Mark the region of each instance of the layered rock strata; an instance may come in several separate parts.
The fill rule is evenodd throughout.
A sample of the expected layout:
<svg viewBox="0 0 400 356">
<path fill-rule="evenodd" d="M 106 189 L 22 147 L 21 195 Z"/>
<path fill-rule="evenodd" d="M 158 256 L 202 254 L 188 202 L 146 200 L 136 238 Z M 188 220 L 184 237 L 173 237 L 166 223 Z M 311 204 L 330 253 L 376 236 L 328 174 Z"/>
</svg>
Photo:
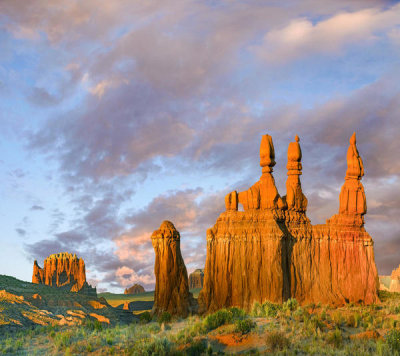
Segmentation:
<svg viewBox="0 0 400 356">
<path fill-rule="evenodd" d="M 96 289 L 91 287 L 86 281 L 85 264 L 83 259 L 69 253 L 63 252 L 64 253 L 53 254 L 45 259 L 43 268 L 40 267 L 35 259 L 33 267 L 32 283 L 49 285 L 55 287 L 63 288 L 72 292 L 79 292 L 89 294 L 96 294 Z"/>
<path fill-rule="evenodd" d="M 188 278 L 187 271 L 180 250 L 180 235 L 173 224 L 169 221 L 164 221 L 158 230 L 154 231 L 151 237 L 152 243 L 156 255 L 154 270 L 156 279 L 156 283 L 152 313 L 158 315 L 167 312 L 175 316 L 185 317 L 194 311 L 194 301 L 192 295 L 189 291 Z"/>
<path fill-rule="evenodd" d="M 363 215 L 367 212 L 364 189 L 360 180 L 364 173 L 362 161 L 358 153 L 355 134 L 352 135 L 347 155 L 347 169 L 345 181 L 340 194 L 340 206 L 338 214 L 327 220 L 327 224 L 312 226 L 306 215 L 307 199 L 302 191 L 300 176 L 302 172 L 301 160 L 302 155 L 298 137 L 288 146 L 288 176 L 286 184 L 287 194 L 280 198 L 272 174 L 272 168 L 275 164 L 274 147 L 270 135 L 263 135 L 260 147 L 260 163 L 262 174 L 258 182 L 245 192 L 231 192 L 225 198 L 226 211 L 219 216 L 215 225 L 207 231 L 207 253 L 204 286 L 199 296 L 200 311 L 212 311 L 223 307 L 234 306 L 250 309 L 254 302 L 281 302 L 290 297 L 296 298 L 300 303 L 319 302 L 338 305 L 348 302 L 373 303 L 378 301 L 378 278 L 375 264 L 372 239 L 365 230 Z M 244 211 L 238 211 L 238 203 L 243 205 Z"/>
<path fill-rule="evenodd" d="M 145 291 L 144 287 L 138 284 L 134 284 L 132 287 L 128 288 L 125 289 L 124 294 L 137 294 L 144 293 Z"/>
<path fill-rule="evenodd" d="M 202 269 L 197 269 L 189 275 L 189 289 L 203 288 L 204 274 L 204 270 Z"/>
</svg>

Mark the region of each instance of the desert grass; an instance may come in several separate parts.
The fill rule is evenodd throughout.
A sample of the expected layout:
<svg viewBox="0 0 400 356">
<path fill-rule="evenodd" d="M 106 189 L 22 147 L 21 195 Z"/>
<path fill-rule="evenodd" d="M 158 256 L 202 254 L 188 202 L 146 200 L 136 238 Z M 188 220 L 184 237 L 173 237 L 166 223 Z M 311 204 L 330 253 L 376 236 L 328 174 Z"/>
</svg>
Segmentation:
<svg viewBox="0 0 400 356">
<path fill-rule="evenodd" d="M 0 353 L 23 355 L 79 355 L 84 354 L 109 355 L 210 355 L 243 353 L 244 354 L 315 355 L 400 355 L 400 295 L 384 292 L 380 294 L 382 302 L 378 305 L 364 306 L 349 304 L 340 308 L 312 304 L 300 306 L 295 300 L 290 300 L 281 305 L 270 303 L 255 303 L 249 314 L 238 308 L 226 308 L 205 316 L 192 316 L 186 319 L 175 319 L 166 313 L 157 319 L 152 319 L 149 313 L 144 314 L 140 321 L 127 325 L 108 326 L 96 321 L 86 321 L 82 326 L 43 326 L 0 335 Z"/>
</svg>

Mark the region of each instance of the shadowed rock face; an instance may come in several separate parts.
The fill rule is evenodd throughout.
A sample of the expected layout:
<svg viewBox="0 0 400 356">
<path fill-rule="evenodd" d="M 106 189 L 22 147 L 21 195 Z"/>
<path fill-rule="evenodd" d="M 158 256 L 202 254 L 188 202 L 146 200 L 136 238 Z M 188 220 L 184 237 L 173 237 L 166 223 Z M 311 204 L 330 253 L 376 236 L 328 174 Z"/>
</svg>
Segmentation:
<svg viewBox="0 0 400 356">
<path fill-rule="evenodd" d="M 125 289 L 124 294 L 138 294 L 143 293 L 145 292 L 144 287 L 138 284 L 134 284 L 132 287 Z"/>
<path fill-rule="evenodd" d="M 96 290 L 86 283 L 85 265 L 82 258 L 78 259 L 76 255 L 65 253 L 60 253 L 51 255 L 44 260 L 44 267 L 40 268 L 36 260 L 34 262 L 32 279 L 32 283 L 41 284 L 63 288 L 73 292 L 84 292 L 90 294 L 96 294 Z"/>
<path fill-rule="evenodd" d="M 204 274 L 204 270 L 202 269 L 197 269 L 189 275 L 189 289 L 202 288 L 203 286 Z"/>
<path fill-rule="evenodd" d="M 156 255 L 154 271 L 156 278 L 156 283 L 152 313 L 158 315 L 164 312 L 168 312 L 172 315 L 185 317 L 193 311 L 194 303 L 192 295 L 189 290 L 187 271 L 180 250 L 180 235 L 172 223 L 168 221 L 164 221 L 158 230 L 154 231 L 151 237 L 153 247 Z"/>
<path fill-rule="evenodd" d="M 258 182 L 245 192 L 230 192 L 225 199 L 226 211 L 221 214 L 212 228 L 207 231 L 207 252 L 204 285 L 199 297 L 200 311 L 211 311 L 224 307 L 235 306 L 250 309 L 255 301 L 262 303 L 266 301 L 281 302 L 291 297 L 302 303 L 319 302 L 335 305 L 348 302 L 373 303 L 378 301 L 378 278 L 374 258 L 373 243 L 372 239 L 365 230 L 363 215 L 367 212 L 364 189 L 360 181 L 364 173 L 362 162 L 356 147 L 355 133 L 350 140 L 350 145 L 347 155 L 348 168 L 340 196 L 340 213 L 327 220 L 327 224 L 312 226 L 306 215 L 307 200 L 302 191 L 300 179 L 302 172 L 301 159 L 302 155 L 298 137 L 288 146 L 288 176 L 286 184 L 287 194 L 282 198 L 278 193 L 272 173 L 275 162 L 274 148 L 271 137 L 267 135 L 262 137 L 260 149 L 260 163 L 262 174 Z M 238 211 L 238 202 L 243 205 L 244 211 Z"/>
</svg>

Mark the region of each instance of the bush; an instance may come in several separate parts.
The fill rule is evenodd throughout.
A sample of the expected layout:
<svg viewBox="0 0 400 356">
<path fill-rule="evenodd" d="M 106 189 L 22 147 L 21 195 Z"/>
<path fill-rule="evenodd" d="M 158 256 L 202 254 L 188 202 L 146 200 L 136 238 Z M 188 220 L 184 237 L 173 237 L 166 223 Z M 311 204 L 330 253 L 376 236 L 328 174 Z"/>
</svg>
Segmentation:
<svg viewBox="0 0 400 356">
<path fill-rule="evenodd" d="M 203 355 L 207 349 L 207 348 L 205 344 L 202 340 L 199 340 L 192 342 L 190 346 L 189 347 L 185 349 L 185 353 L 183 354 L 191 356 Z"/>
<path fill-rule="evenodd" d="M 255 302 L 252 307 L 251 314 L 252 316 L 257 317 L 264 316 L 264 312 L 263 307 L 259 304 L 261 303 Z"/>
<path fill-rule="evenodd" d="M 326 337 L 326 341 L 337 348 L 341 347 L 343 343 L 343 337 L 341 332 L 339 329 L 335 329 L 337 330 L 328 333 Z"/>
<path fill-rule="evenodd" d="M 289 347 L 289 340 L 282 332 L 278 331 L 273 331 L 269 333 L 268 333 L 266 337 L 266 344 L 268 348 L 272 351 L 282 350 Z"/>
<path fill-rule="evenodd" d="M 170 341 L 166 338 L 158 339 L 159 338 L 155 339 L 150 342 L 145 342 L 141 345 L 141 349 L 136 349 L 135 347 L 135 353 L 133 354 L 144 355 L 155 355 L 166 356 L 170 355 L 172 350 L 171 349 L 172 346 Z"/>
<path fill-rule="evenodd" d="M 385 338 L 386 340 L 386 342 L 390 348 L 393 354 L 396 353 L 400 353 L 400 330 L 398 329 L 393 329 L 387 333 Z"/>
<path fill-rule="evenodd" d="M 88 330 L 93 331 L 102 331 L 103 329 L 102 323 L 97 320 L 91 321 L 93 320 L 87 319 L 89 320 L 86 320 L 83 326 Z"/>
<path fill-rule="evenodd" d="M 150 312 L 146 311 L 146 312 L 141 313 L 139 317 L 141 323 L 147 323 L 151 321 L 152 319 Z"/>
<path fill-rule="evenodd" d="M 203 325 L 207 331 L 210 331 L 215 329 L 222 325 L 223 325 L 232 321 L 233 315 L 231 311 L 225 309 L 221 309 L 221 310 L 207 316 L 203 321 Z"/>
<path fill-rule="evenodd" d="M 158 322 L 159 324 L 166 323 L 164 324 L 170 323 L 172 318 L 170 313 L 166 311 L 164 311 L 158 318 Z"/>
<path fill-rule="evenodd" d="M 246 313 L 243 309 L 235 307 L 231 307 L 233 308 L 229 308 L 229 310 L 232 314 L 232 319 L 236 320 L 237 319 L 245 319 L 243 318 L 247 317 Z"/>
<path fill-rule="evenodd" d="M 245 319 L 243 320 L 237 320 L 235 324 L 235 331 L 242 334 L 242 335 L 245 334 L 249 333 L 256 325 L 256 323 L 249 319 Z"/>
<path fill-rule="evenodd" d="M 297 309 L 299 305 L 296 299 L 294 298 L 290 298 L 285 302 L 283 303 L 282 308 L 283 311 L 291 311 L 291 312 L 296 310 Z"/>
<path fill-rule="evenodd" d="M 66 332 L 62 332 L 55 335 L 54 341 L 57 347 L 60 348 L 64 348 L 68 347 L 71 343 L 71 332 L 67 331 Z"/>
<path fill-rule="evenodd" d="M 267 301 L 268 302 L 263 303 L 262 308 L 263 308 L 264 316 L 269 317 L 274 317 L 276 316 L 279 309 L 281 309 L 281 306 L 277 304 L 272 303 Z"/>
</svg>

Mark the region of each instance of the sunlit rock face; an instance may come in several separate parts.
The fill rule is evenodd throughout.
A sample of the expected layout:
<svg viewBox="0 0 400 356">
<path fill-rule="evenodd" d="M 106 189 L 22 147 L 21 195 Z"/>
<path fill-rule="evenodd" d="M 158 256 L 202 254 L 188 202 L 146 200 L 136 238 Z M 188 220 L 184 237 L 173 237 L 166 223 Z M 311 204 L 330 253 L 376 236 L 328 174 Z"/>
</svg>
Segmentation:
<svg viewBox="0 0 400 356">
<path fill-rule="evenodd" d="M 91 294 L 96 294 L 96 289 L 89 286 L 86 280 L 85 264 L 83 259 L 64 251 L 63 253 L 53 254 L 45 259 L 43 268 L 40 268 L 36 260 L 34 262 L 32 279 L 32 283 L 41 284 L 62 288 L 74 292 L 79 292 Z"/>
<path fill-rule="evenodd" d="M 275 162 L 274 148 L 272 139 L 268 134 L 262 137 L 260 149 L 260 163 L 262 174 L 258 182 L 244 192 L 230 192 L 225 199 L 226 211 L 221 214 L 212 228 L 207 231 L 207 252 L 204 285 L 199 297 L 200 311 L 212 311 L 223 307 L 234 306 L 250 309 L 254 302 L 281 302 L 291 297 L 302 303 L 319 302 L 335 305 L 350 302 L 363 303 L 367 304 L 377 302 L 378 278 L 374 259 L 373 240 L 363 228 L 366 205 L 364 189 L 360 180 L 364 173 L 362 162 L 356 146 L 355 133 L 350 140 L 350 145 L 347 156 L 348 167 L 345 181 L 340 194 L 340 204 L 339 213 L 328 220 L 326 224 L 312 226 L 306 215 L 307 199 L 302 191 L 300 179 L 302 172 L 301 160 L 302 154 L 298 136 L 289 144 L 288 151 L 286 195 L 282 197 L 278 193 L 272 173 Z M 238 204 L 242 204 L 244 211 L 238 211 Z"/>
<path fill-rule="evenodd" d="M 156 255 L 154 270 L 156 280 L 156 284 L 154 298 L 153 314 L 159 315 L 164 312 L 168 312 L 172 315 L 185 317 L 192 313 L 194 308 L 194 301 L 192 295 L 189 291 L 188 277 L 186 268 L 181 254 L 180 245 L 180 235 L 173 224 L 169 221 L 164 221 L 158 230 L 154 231 L 151 237 L 152 243 Z"/>
</svg>

